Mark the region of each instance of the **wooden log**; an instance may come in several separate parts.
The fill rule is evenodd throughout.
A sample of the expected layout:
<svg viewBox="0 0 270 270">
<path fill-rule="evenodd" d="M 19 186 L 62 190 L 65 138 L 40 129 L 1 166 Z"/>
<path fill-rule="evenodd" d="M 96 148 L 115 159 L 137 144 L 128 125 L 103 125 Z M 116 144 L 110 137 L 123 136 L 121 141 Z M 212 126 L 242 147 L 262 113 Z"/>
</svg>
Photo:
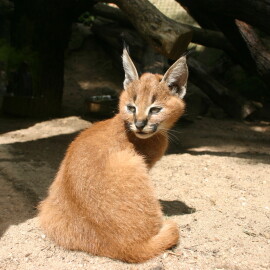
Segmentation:
<svg viewBox="0 0 270 270">
<path fill-rule="evenodd" d="M 247 45 L 253 59 L 256 65 L 256 69 L 270 89 L 270 52 L 265 48 L 257 34 L 251 26 L 246 23 L 236 20 L 236 24 L 238 27 L 241 34 Z"/>
<path fill-rule="evenodd" d="M 216 13 L 211 12 L 212 9 L 207 6 L 209 5 L 204 6 L 201 2 L 196 0 L 192 1 L 182 0 L 175 0 L 178 2 L 184 7 L 185 7 L 191 16 L 203 27 L 209 27 L 217 29 L 223 33 L 226 38 L 232 45 L 233 49 L 227 52 L 233 60 L 235 62 L 241 65 L 246 70 L 251 73 L 256 73 L 254 62 L 249 52 L 248 48 L 239 31 L 235 24 L 234 19 L 226 16 L 221 12 L 220 13 L 216 12 Z"/>
<path fill-rule="evenodd" d="M 243 0 L 232 2 L 228 0 L 225 4 L 223 0 L 219 0 L 214 2 L 211 0 L 201 0 L 203 1 L 195 0 L 191 1 L 183 0 L 176 0 L 187 9 L 190 14 L 202 27 L 213 26 L 213 25 L 223 33 L 227 39 L 232 45 L 234 49 L 227 52 L 233 61 L 241 65 L 248 73 L 257 75 L 270 87 L 269 70 L 269 50 L 263 47 L 255 32 L 243 22 L 242 23 L 234 18 L 242 17 L 235 12 L 237 11 L 242 14 L 238 7 L 240 1 L 242 4 L 247 3 L 248 7 L 242 6 L 245 11 L 249 10 L 254 3 L 254 9 L 260 1 L 256 4 L 253 0 Z M 268 9 L 267 2 L 270 4 L 270 1 L 266 1 L 262 1 L 261 5 L 265 5 L 265 11 L 263 12 L 269 13 L 269 20 L 270 18 L 270 10 Z M 233 11 L 231 14 L 227 9 L 227 2 L 232 4 L 231 5 Z M 226 6 L 225 10 L 221 10 L 220 7 L 225 5 Z M 254 14 L 258 13 L 256 8 Z M 220 2 L 220 6 L 216 4 Z M 269 27 L 270 23 L 269 21 L 268 28 Z M 261 48 L 263 52 L 260 52 Z M 257 43 L 258 45 L 258 51 L 257 48 Z"/>
<path fill-rule="evenodd" d="M 229 54 L 233 54 L 234 53 L 234 49 L 226 38 L 222 32 L 206 29 L 190 26 L 186 26 L 189 28 L 193 31 L 193 35 L 192 42 L 207 47 L 219 49 L 223 50 Z"/>
<path fill-rule="evenodd" d="M 192 38 L 192 31 L 184 26 L 179 27 L 179 25 L 176 25 L 174 21 L 167 17 L 163 14 L 153 5 L 149 1 L 145 0 L 115 0 L 111 1 L 118 5 L 127 16 L 133 25 L 143 38 L 147 40 L 155 50 L 163 54 L 167 57 L 171 59 L 177 59 L 186 51 L 187 47 L 190 42 Z"/>
<path fill-rule="evenodd" d="M 189 29 L 192 33 L 192 42 L 198 44 L 209 47 L 220 49 L 229 52 L 233 50 L 233 48 L 231 45 L 221 32 L 209 30 L 207 29 L 203 29 L 186 24 L 181 23 L 174 21 L 175 27 L 179 28 L 179 29 L 183 27 Z M 130 26 L 131 24 L 128 17 L 119 9 L 101 3 L 97 3 L 94 7 L 92 11 L 94 15 L 100 16 L 106 18 L 116 21 L 125 26 Z"/>
<path fill-rule="evenodd" d="M 128 19 L 128 18 L 121 10 L 121 9 L 113 7 L 103 3 L 98 3 L 92 8 L 91 12 L 94 16 L 95 15 L 113 20 L 114 21 L 116 21 L 126 26 L 132 26 L 132 25 Z"/>
<path fill-rule="evenodd" d="M 166 57 L 154 51 L 140 36 L 136 31 L 122 26 L 117 23 L 110 22 L 106 22 L 99 19 L 95 21 L 92 27 L 92 31 L 102 42 L 106 44 L 104 47 L 108 52 L 113 59 L 116 66 L 122 69 L 122 61 L 121 56 L 123 48 L 123 38 L 129 47 L 131 52 L 131 56 L 139 72 L 143 73 L 144 72 L 158 73 L 163 74 L 168 66 L 168 61 Z"/>
<path fill-rule="evenodd" d="M 219 106 L 230 116 L 237 119 L 244 119 L 254 112 L 257 108 L 253 104 L 253 103 L 240 96 L 235 92 L 230 90 L 221 84 L 213 78 L 206 72 L 206 69 L 201 63 L 190 57 L 188 59 L 188 64 L 190 72 L 190 80 L 202 90 L 213 102 Z"/>
<path fill-rule="evenodd" d="M 204 21 L 206 16 L 201 15 L 206 11 L 212 14 L 223 15 L 231 18 L 238 19 L 258 28 L 265 32 L 265 33 L 270 34 L 270 1 L 268 0 L 212 0 L 175 0 L 183 6 L 187 8 L 191 14 L 198 18 L 200 24 Z M 198 14 L 202 14 L 198 16 Z"/>
<path fill-rule="evenodd" d="M 169 67 L 167 58 L 164 56 L 154 51 L 150 46 L 146 46 L 143 52 L 143 57 L 142 61 L 143 67 L 142 72 L 147 72 L 161 74 L 163 75 Z"/>
</svg>

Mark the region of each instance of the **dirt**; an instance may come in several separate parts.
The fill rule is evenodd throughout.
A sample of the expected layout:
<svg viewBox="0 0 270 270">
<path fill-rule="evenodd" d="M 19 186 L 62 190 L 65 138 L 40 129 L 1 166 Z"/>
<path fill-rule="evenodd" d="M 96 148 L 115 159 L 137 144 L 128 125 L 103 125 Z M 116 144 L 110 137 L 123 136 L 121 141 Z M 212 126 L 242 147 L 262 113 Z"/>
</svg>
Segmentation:
<svg viewBox="0 0 270 270">
<path fill-rule="evenodd" d="M 0 218 L 0 269 L 12 270 L 51 269 L 201 269 L 269 269 L 270 265 L 270 222 L 270 185 L 269 181 L 270 167 L 270 123 L 243 123 L 226 120 L 218 120 L 203 118 L 190 124 L 179 124 L 171 133 L 172 144 L 168 152 L 150 173 L 156 189 L 157 195 L 163 205 L 166 218 L 172 218 L 179 224 L 181 232 L 181 244 L 172 252 L 168 252 L 144 264 L 132 265 L 109 259 L 92 256 L 81 252 L 67 251 L 54 245 L 38 227 L 35 208 L 39 200 L 43 198 L 56 172 L 67 146 L 81 129 L 88 127 L 91 123 L 76 116 L 40 122 L 29 120 L 1 118 L 0 155 L 0 201 L 1 205 Z"/>
<path fill-rule="evenodd" d="M 194 122 L 182 121 L 170 132 L 171 146 L 167 153 L 151 172 L 151 177 L 164 211 L 165 218 L 173 219 L 178 223 L 181 233 L 181 243 L 173 250 L 165 253 L 145 263 L 133 265 L 76 251 L 67 251 L 55 245 L 39 228 L 36 216 L 36 205 L 46 195 L 48 187 L 52 181 L 68 145 L 81 130 L 91 125 L 93 119 L 71 116 L 75 109 L 81 106 L 90 89 L 95 85 L 115 88 L 119 87 L 119 82 L 105 82 L 106 72 L 93 73 L 98 60 L 103 64 L 103 59 L 96 55 L 95 62 L 78 51 L 69 57 L 66 75 L 66 86 L 64 100 L 64 109 L 70 116 L 48 120 L 40 120 L 0 117 L 0 269 L 7 270 L 75 270 L 79 269 L 138 270 L 195 270 L 224 269 L 239 270 L 270 269 L 270 122 L 240 122 L 229 120 L 217 120 L 209 118 L 198 118 Z M 104 67 L 109 69 L 110 63 Z M 99 46 L 88 49 L 94 50 Z"/>
</svg>

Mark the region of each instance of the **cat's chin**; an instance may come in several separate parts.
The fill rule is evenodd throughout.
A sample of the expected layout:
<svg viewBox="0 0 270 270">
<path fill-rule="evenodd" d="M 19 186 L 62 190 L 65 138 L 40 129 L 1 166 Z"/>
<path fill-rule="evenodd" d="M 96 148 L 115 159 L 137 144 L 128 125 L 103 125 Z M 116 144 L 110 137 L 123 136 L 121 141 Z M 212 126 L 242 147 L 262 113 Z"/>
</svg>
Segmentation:
<svg viewBox="0 0 270 270">
<path fill-rule="evenodd" d="M 136 137 L 137 137 L 141 139 L 147 139 L 153 136 L 156 132 L 146 133 L 144 133 L 134 132 Z"/>
</svg>

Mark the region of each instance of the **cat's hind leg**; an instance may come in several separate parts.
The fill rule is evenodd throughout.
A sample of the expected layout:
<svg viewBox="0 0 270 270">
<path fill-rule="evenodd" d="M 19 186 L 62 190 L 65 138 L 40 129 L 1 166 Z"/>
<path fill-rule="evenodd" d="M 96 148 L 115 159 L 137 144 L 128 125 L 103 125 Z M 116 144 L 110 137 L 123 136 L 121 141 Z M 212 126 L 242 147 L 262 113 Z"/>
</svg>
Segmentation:
<svg viewBox="0 0 270 270">
<path fill-rule="evenodd" d="M 159 255 L 163 252 L 177 244 L 179 240 L 179 230 L 177 224 L 172 221 L 168 220 L 164 222 L 164 223 L 159 233 L 148 240 L 142 243 L 136 243 L 130 246 L 125 247 L 125 249 L 121 250 L 121 254 L 118 254 L 118 259 L 120 259 L 127 262 L 138 263 L 146 261 L 154 257 Z"/>
</svg>

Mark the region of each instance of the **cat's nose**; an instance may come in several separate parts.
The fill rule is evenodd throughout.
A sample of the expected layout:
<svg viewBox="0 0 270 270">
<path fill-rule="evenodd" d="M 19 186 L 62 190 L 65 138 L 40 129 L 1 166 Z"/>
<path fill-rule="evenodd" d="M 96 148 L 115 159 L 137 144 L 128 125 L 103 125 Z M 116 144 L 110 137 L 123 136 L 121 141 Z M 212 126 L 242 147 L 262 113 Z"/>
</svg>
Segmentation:
<svg viewBox="0 0 270 270">
<path fill-rule="evenodd" d="M 146 125 L 147 124 L 147 120 L 138 120 L 140 121 L 136 121 L 135 124 L 136 128 L 140 131 L 143 130 L 143 129 Z"/>
</svg>

